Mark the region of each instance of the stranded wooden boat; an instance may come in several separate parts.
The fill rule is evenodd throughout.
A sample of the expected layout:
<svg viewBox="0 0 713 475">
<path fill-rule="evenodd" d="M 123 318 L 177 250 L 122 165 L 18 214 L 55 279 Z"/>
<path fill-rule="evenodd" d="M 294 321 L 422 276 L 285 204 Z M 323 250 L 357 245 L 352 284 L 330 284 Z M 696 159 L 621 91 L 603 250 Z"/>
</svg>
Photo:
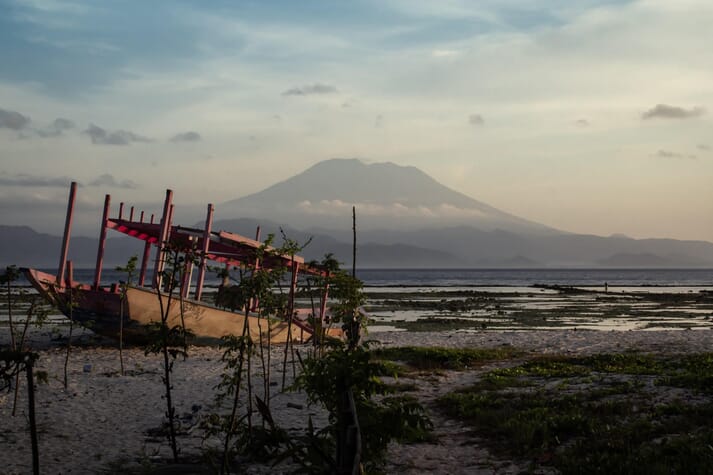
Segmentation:
<svg viewBox="0 0 713 475">
<path fill-rule="evenodd" d="M 259 241 L 259 228 L 255 240 L 229 232 L 212 230 L 214 206 L 209 203 L 204 230 L 173 225 L 172 190 L 167 191 L 160 223 L 154 223 L 154 215 L 146 223 L 143 210 L 138 220 L 134 220 L 134 207 L 126 220 L 124 216 L 124 203 L 120 204 L 118 217 L 110 218 L 110 195 L 106 195 L 94 279 L 90 285 L 73 281 L 72 262 L 67 260 L 76 188 L 76 184 L 72 182 L 58 273 L 53 275 L 33 269 L 22 269 L 28 280 L 47 300 L 75 321 L 99 334 L 114 338 L 118 337 L 121 317 L 125 340 L 140 343 L 145 339 L 147 325 L 161 321 L 162 312 L 167 312 L 169 327 L 179 324 L 182 318 L 186 328 L 192 332 L 198 341 L 220 338 L 227 335 L 241 335 L 247 319 L 247 330 L 255 341 L 283 343 L 289 339 L 296 342 L 305 342 L 313 336 L 314 330 L 307 320 L 308 311 L 295 309 L 294 300 L 299 272 L 326 276 L 326 271 L 313 266 L 306 265 L 302 257 L 281 255 L 269 252 L 258 258 L 258 250 L 263 245 Z M 287 268 L 291 274 L 288 318 L 261 318 L 256 315 L 257 305 L 247 311 L 234 312 L 218 308 L 201 300 L 207 264 L 211 261 L 228 267 L 249 265 L 254 268 Z M 123 298 L 119 284 L 104 287 L 100 286 L 106 237 L 108 228 L 145 241 L 137 285 L 128 287 Z M 182 280 L 171 293 L 166 291 L 166 283 L 162 281 L 166 257 L 165 246 L 169 241 L 178 254 L 191 253 L 199 257 L 194 293 L 190 295 L 193 264 L 187 264 Z M 319 307 L 312 317 L 322 322 L 322 329 L 328 326 L 323 318 L 326 314 L 327 288 L 324 288 Z M 156 248 L 151 284 L 146 285 L 151 247 Z M 327 329 L 327 335 L 340 337 L 342 333 L 338 328 Z"/>
</svg>

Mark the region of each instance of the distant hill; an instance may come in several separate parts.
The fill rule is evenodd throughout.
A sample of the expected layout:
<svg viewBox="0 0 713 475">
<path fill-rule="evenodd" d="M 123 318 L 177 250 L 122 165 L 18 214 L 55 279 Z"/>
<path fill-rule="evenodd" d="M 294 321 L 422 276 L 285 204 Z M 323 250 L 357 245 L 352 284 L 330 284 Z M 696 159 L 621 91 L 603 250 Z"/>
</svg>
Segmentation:
<svg viewBox="0 0 713 475">
<path fill-rule="evenodd" d="M 320 259 L 327 253 L 332 253 L 347 266 L 351 265 L 352 241 L 351 206 L 357 207 L 357 266 L 362 267 L 460 267 L 645 267 L 713 267 L 713 242 L 665 239 L 633 239 L 617 233 L 608 237 L 567 233 L 504 212 L 446 187 L 414 167 L 403 167 L 391 163 L 367 164 L 355 159 L 335 159 L 319 163 L 299 174 L 256 193 L 217 206 L 214 227 L 254 238 L 257 225 L 261 226 L 263 240 L 270 233 L 276 234 L 279 245 L 281 227 L 288 237 L 302 243 L 312 240 L 301 254 L 309 260 Z M 23 226 L 0 226 L 0 264 L 56 267 L 61 241 L 59 237 L 42 234 Z M 143 242 L 122 236 L 108 239 L 105 260 L 107 267 L 125 263 L 129 255 L 142 253 Z M 96 238 L 74 237 L 71 243 L 70 256 L 78 267 L 94 267 L 97 245 Z"/>
<path fill-rule="evenodd" d="M 56 268 L 58 264 L 62 242 L 61 237 L 37 232 L 26 226 L 10 226 L 0 225 L 0 267 L 11 265 L 17 265 L 23 267 Z M 121 264 L 125 264 L 128 257 L 134 254 L 142 255 L 143 251 L 143 241 L 121 236 L 108 238 L 105 250 L 104 266 L 113 267 Z M 71 237 L 70 244 L 69 257 L 76 267 L 95 267 L 99 239 L 80 236 Z"/>
</svg>

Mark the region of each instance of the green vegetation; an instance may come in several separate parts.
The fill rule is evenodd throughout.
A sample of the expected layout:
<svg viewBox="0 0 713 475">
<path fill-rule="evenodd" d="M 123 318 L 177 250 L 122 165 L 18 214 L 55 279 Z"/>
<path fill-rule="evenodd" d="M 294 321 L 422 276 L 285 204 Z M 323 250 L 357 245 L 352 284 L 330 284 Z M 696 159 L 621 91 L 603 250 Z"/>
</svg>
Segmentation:
<svg viewBox="0 0 713 475">
<path fill-rule="evenodd" d="M 486 362 L 521 356 L 525 353 L 510 346 L 503 346 L 498 348 L 449 348 L 427 347 L 400 347 L 384 348 L 372 351 L 372 355 L 374 358 L 401 362 L 413 368 L 422 370 L 443 369 L 461 370 L 471 367 L 476 367 Z"/>
<path fill-rule="evenodd" d="M 713 465 L 713 429 L 708 425 L 713 415 L 713 403 L 710 399 L 713 389 L 713 353 L 668 358 L 631 352 L 578 357 L 538 357 L 513 367 L 487 372 L 475 385 L 442 396 L 438 402 L 446 414 L 467 422 L 493 451 L 504 456 L 522 457 L 531 460 L 533 469 L 540 465 L 552 466 L 564 473 L 632 473 L 636 474 L 681 473 L 711 473 Z"/>
</svg>

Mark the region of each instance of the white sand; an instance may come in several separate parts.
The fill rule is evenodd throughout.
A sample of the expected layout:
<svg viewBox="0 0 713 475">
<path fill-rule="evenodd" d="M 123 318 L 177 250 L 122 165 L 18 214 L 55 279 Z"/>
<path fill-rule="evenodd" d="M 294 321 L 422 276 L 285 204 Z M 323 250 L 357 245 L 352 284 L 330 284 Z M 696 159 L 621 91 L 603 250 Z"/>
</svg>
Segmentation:
<svg viewBox="0 0 713 475">
<path fill-rule="evenodd" d="M 170 456 L 170 451 L 165 438 L 148 436 L 146 431 L 159 427 L 164 419 L 165 405 L 163 395 L 161 358 L 156 355 L 145 356 L 141 349 L 125 350 L 126 376 L 118 376 L 119 365 L 117 349 L 109 347 L 74 348 L 70 361 L 68 391 L 64 390 L 62 382 L 64 350 L 55 346 L 41 350 L 37 368 L 49 373 L 49 384 L 37 386 L 36 403 L 42 473 L 53 474 L 99 473 L 112 463 L 119 467 L 121 460 L 133 461 Z M 508 345 L 541 353 L 585 354 L 635 349 L 643 351 L 672 353 L 710 351 L 713 341 L 713 331 L 610 332 L 554 330 L 545 331 L 458 333 L 375 333 L 370 336 L 388 346 L 408 345 L 462 347 L 493 347 Z M 395 445 L 391 448 L 387 472 L 420 473 L 516 473 L 520 467 L 513 463 L 494 459 L 469 439 L 466 428 L 455 421 L 435 416 L 436 432 L 441 438 L 439 444 Z M 185 454 L 199 453 L 204 444 L 197 422 L 200 417 L 210 412 L 214 393 L 222 368 L 219 348 L 192 347 L 188 361 L 176 361 L 173 379 L 175 408 L 186 434 L 179 437 L 179 446 Z M 23 381 L 17 417 L 11 417 L 13 393 L 0 393 L 0 474 L 31 473 L 31 458 L 25 394 Z M 325 414 L 319 408 L 307 406 L 304 393 L 278 394 L 271 402 L 277 424 L 287 429 L 303 429 L 310 413 L 318 425 L 324 424 Z M 440 376 L 418 382 L 421 387 L 418 395 L 426 405 L 437 396 L 473 380 L 476 372 L 446 372 Z M 273 393 L 279 393 L 281 349 L 273 349 Z M 252 466 L 250 473 L 281 473 L 268 467 Z M 0 328 L 0 343 L 7 344 L 7 328 Z M 34 334 L 36 344 L 42 335 Z M 303 409 L 294 409 L 292 405 L 302 405 Z"/>
</svg>

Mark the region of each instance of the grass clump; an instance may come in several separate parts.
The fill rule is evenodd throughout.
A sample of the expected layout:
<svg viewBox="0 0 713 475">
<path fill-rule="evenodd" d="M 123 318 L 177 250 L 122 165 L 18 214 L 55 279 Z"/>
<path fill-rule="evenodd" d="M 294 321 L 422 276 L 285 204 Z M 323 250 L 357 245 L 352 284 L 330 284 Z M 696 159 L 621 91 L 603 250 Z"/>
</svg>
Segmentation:
<svg viewBox="0 0 713 475">
<path fill-rule="evenodd" d="M 533 469 L 540 465 L 550 466 L 563 473 L 625 473 L 630 474 L 713 473 L 713 430 L 708 422 L 713 419 L 713 402 L 708 398 L 713 362 L 711 353 L 677 357 L 660 357 L 635 353 L 624 353 L 574 357 L 537 357 L 515 367 L 488 372 L 474 385 L 446 394 L 437 401 L 445 414 L 468 423 L 492 450 L 506 456 L 524 457 L 531 460 Z"/>
<path fill-rule="evenodd" d="M 471 367 L 477 366 L 490 361 L 503 360 L 521 356 L 525 353 L 510 346 L 504 346 L 497 348 L 454 348 L 432 347 L 398 347 L 384 348 L 371 351 L 374 358 L 401 362 L 415 369 L 426 370 L 442 369 L 461 370 Z"/>
</svg>

